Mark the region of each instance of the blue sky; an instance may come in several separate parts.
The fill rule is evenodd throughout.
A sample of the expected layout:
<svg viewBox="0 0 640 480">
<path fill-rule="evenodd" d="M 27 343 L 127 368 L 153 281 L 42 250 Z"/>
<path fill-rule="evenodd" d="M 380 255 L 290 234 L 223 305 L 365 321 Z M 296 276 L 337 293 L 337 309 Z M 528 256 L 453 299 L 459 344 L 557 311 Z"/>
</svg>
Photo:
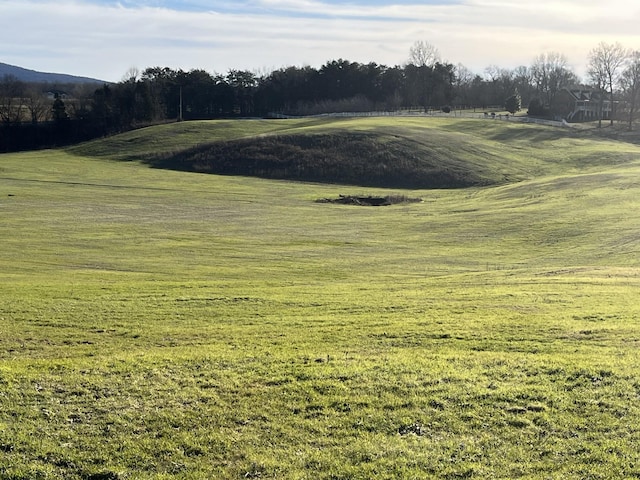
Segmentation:
<svg viewBox="0 0 640 480">
<path fill-rule="evenodd" d="M 175 0 L 92 0 L 93 3 L 103 5 L 121 5 L 129 7 L 157 7 L 180 11 L 204 11 L 215 10 L 238 11 L 245 11 L 253 9 L 262 9 L 266 2 L 253 1 L 249 0 L 227 1 L 185 0 L 181 1 Z M 327 0 L 321 3 L 330 5 L 355 6 L 387 6 L 400 4 L 409 5 L 437 5 L 458 4 L 462 1 L 452 0 L 402 0 L 398 1 L 382 0 L 353 0 L 349 1 L 339 0 Z M 279 2 L 283 7 L 287 4 L 303 4 L 306 2 Z M 272 8 L 277 4 L 272 1 Z"/>
<path fill-rule="evenodd" d="M 213 0 L 0 0 L 0 61 L 31 69 L 87 76 L 117 82 L 130 70 L 158 66 L 185 69 L 201 68 L 213 73 L 225 73 L 230 69 L 246 69 L 261 73 L 289 65 L 318 67 L 328 61 L 341 58 L 364 63 L 373 62 L 389 65 L 401 65 L 407 61 L 410 47 L 417 41 L 424 41 L 436 46 L 443 60 L 462 65 L 480 75 L 490 64 L 509 69 L 529 64 L 542 52 L 563 53 L 580 76 L 586 69 L 588 52 L 600 42 L 619 42 L 629 48 L 640 50 L 640 2 L 633 0 L 459 0 L 395 0 Z"/>
<path fill-rule="evenodd" d="M 400 0 L 396 1 L 384 0 L 352 0 L 296 1 L 224 0 L 211 1 L 203 0 L 87 0 L 92 3 L 104 6 L 122 6 L 128 8 L 157 8 L 183 12 L 212 12 L 238 14 L 274 15 L 297 18 L 301 17 L 320 18 L 351 17 L 374 18 L 385 19 L 383 15 L 372 16 L 369 12 L 372 7 L 377 9 L 401 5 L 406 7 L 417 6 L 451 5 L 460 4 L 462 0 Z M 407 19 L 411 19 L 410 10 L 407 10 Z M 391 16 L 388 20 L 393 20 L 397 17 Z"/>
</svg>

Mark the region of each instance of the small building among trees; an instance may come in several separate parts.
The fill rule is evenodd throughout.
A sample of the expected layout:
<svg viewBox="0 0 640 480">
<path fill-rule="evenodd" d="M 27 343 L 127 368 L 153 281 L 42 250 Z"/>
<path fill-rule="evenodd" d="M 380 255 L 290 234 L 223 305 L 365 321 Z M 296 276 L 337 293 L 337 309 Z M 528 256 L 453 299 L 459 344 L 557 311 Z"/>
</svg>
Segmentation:
<svg viewBox="0 0 640 480">
<path fill-rule="evenodd" d="M 554 103 L 551 107 L 552 113 L 564 119 L 569 122 L 583 122 L 599 120 L 610 119 L 612 111 L 612 106 L 610 101 L 603 92 L 599 92 L 593 89 L 577 88 L 563 88 L 556 96 Z"/>
<path fill-rule="evenodd" d="M 57 98 L 64 100 L 68 99 L 69 97 L 68 93 L 62 90 L 56 89 L 51 89 L 46 92 L 46 97 L 50 100 L 54 100 Z"/>
</svg>

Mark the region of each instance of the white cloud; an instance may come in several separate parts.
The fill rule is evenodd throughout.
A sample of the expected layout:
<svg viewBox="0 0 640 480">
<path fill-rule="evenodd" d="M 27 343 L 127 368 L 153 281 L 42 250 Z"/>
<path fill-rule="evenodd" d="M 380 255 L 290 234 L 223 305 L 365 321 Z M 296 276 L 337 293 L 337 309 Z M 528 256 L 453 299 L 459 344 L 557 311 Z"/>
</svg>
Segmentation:
<svg viewBox="0 0 640 480">
<path fill-rule="evenodd" d="M 265 69 L 304 64 L 319 66 L 329 60 L 341 58 L 362 62 L 372 61 L 391 65 L 404 63 L 413 41 L 425 40 L 437 46 L 444 58 L 453 63 L 462 63 L 478 74 L 491 63 L 506 68 L 529 64 L 538 53 L 556 51 L 566 55 L 578 73 L 584 71 L 588 51 L 602 41 L 620 41 L 625 46 L 640 49 L 640 34 L 636 25 L 640 10 L 624 0 L 594 1 L 538 0 L 534 3 L 511 0 L 469 0 L 460 4 L 367 6 L 337 5 L 311 0 L 259 0 L 246 3 L 246 10 L 240 10 L 242 3 L 234 3 L 234 13 L 223 7 L 219 12 L 172 11 L 166 8 L 111 6 L 101 6 L 78 0 L 3 0 L 0 5 L 3 28 L 0 32 L 0 61 L 34 69 L 76 74 L 116 81 L 131 67 L 165 66 L 185 69 L 198 68 L 224 73 L 230 68 Z"/>
</svg>

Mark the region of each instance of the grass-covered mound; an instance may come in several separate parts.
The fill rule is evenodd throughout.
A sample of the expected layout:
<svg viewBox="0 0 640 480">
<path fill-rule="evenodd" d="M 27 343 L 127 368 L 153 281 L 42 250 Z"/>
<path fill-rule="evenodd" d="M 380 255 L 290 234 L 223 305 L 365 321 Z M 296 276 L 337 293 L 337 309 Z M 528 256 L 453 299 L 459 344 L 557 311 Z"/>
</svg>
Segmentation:
<svg viewBox="0 0 640 480">
<path fill-rule="evenodd" d="M 589 132 L 508 122 L 487 121 L 476 119 L 439 119 L 380 117 L 375 118 L 215 121 L 184 122 L 150 127 L 72 147 L 66 151 L 77 155 L 128 161 L 142 161 L 157 167 L 177 170 L 289 180 L 395 188 L 452 188 L 506 184 L 551 175 L 582 172 L 603 166 L 629 162 L 633 144 L 595 138 Z"/>
<path fill-rule="evenodd" d="M 386 187 L 417 188 L 458 188 L 491 183 L 491 179 L 482 177 L 478 172 L 448 159 L 435 149 L 425 148 L 403 138 L 373 133 L 343 131 L 334 133 L 281 135 L 265 136 L 212 143 L 173 153 L 154 155 L 147 160 L 156 167 L 216 174 L 251 176 L 266 178 Z"/>
</svg>

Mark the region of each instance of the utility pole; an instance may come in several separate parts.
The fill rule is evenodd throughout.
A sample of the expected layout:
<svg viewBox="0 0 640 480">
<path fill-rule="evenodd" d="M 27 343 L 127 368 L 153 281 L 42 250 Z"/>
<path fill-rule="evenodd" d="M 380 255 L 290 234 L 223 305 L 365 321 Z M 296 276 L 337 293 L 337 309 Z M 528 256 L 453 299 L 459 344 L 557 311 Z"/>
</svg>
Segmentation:
<svg viewBox="0 0 640 480">
<path fill-rule="evenodd" d="M 178 122 L 184 121 L 183 120 L 183 105 L 182 90 L 182 86 L 180 86 L 179 93 L 179 107 Z"/>
</svg>

